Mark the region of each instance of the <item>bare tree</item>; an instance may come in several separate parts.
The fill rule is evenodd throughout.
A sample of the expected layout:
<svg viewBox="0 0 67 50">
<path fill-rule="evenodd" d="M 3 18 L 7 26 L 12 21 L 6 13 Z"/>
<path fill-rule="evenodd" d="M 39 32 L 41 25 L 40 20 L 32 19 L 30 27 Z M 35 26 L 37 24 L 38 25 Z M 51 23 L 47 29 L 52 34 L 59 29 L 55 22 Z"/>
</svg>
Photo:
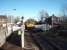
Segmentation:
<svg viewBox="0 0 67 50">
<path fill-rule="evenodd" d="M 29 19 L 25 22 L 32 23 L 34 23 L 32 22 L 36 23 L 38 22 L 34 19 L 30 19 L 32 18 Z"/>
<path fill-rule="evenodd" d="M 65 17 L 67 16 L 67 5 L 64 4 L 61 9 L 62 13 L 62 16 Z"/>
<path fill-rule="evenodd" d="M 63 5 L 62 8 L 61 12 L 62 10 L 62 19 L 63 17 L 62 26 L 65 28 L 67 28 L 67 5 Z"/>
<path fill-rule="evenodd" d="M 49 16 L 47 12 L 43 10 L 41 10 L 39 14 L 40 16 L 40 21 L 43 22 L 46 20 L 44 19 L 49 17 Z"/>
<path fill-rule="evenodd" d="M 14 23 L 16 23 L 20 21 L 20 18 L 18 17 L 16 17 L 14 21 Z"/>
</svg>

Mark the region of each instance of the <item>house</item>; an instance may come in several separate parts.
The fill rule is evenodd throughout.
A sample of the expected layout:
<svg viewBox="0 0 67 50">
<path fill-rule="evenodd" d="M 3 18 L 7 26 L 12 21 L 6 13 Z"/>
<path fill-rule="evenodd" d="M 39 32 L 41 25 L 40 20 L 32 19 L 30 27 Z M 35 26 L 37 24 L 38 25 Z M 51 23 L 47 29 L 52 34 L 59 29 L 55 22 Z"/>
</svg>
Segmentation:
<svg viewBox="0 0 67 50">
<path fill-rule="evenodd" d="M 42 24 L 41 21 L 39 25 L 35 25 L 35 28 L 39 28 L 43 30 L 44 32 L 44 30 L 48 30 L 54 27 L 58 27 L 61 26 L 62 20 L 62 18 L 60 17 L 58 17 L 54 15 L 51 16 L 45 19 L 45 20 Z"/>
<path fill-rule="evenodd" d="M 0 48 L 5 42 L 5 38 L 6 36 L 5 37 L 6 28 L 7 20 L 7 16 L 3 15 L 0 15 Z"/>
<path fill-rule="evenodd" d="M 0 27 L 5 26 L 6 26 L 7 20 L 7 16 L 3 15 L 0 15 Z"/>
<path fill-rule="evenodd" d="M 52 26 L 52 27 L 56 27 L 60 25 L 61 25 L 62 20 L 61 17 L 58 17 L 54 15 L 51 16 L 45 20 L 46 24 L 48 24 Z"/>
</svg>

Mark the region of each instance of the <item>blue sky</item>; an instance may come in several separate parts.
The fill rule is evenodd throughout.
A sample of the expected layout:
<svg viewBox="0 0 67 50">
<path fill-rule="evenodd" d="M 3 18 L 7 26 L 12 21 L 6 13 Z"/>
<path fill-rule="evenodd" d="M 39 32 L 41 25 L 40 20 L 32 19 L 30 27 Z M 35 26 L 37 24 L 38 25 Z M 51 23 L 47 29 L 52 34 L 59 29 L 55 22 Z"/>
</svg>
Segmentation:
<svg viewBox="0 0 67 50">
<path fill-rule="evenodd" d="M 62 7 L 62 5 L 67 4 L 67 0 L 0 0 L 0 14 L 5 14 L 17 16 L 24 16 L 25 18 L 25 20 L 29 18 L 34 18 L 35 19 L 39 18 L 39 12 L 43 9 L 48 12 L 49 15 L 52 15 L 54 12 L 55 15 L 59 15 L 60 10 Z M 15 11 L 12 9 L 16 9 L 16 11 Z"/>
</svg>

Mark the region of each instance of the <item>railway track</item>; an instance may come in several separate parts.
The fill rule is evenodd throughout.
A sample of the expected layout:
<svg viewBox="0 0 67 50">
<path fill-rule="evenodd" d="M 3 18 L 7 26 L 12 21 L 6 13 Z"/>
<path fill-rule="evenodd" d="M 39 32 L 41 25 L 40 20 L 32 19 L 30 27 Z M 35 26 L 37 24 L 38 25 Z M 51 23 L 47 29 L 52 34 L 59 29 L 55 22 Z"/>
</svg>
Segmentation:
<svg viewBox="0 0 67 50">
<path fill-rule="evenodd" d="M 33 40 L 40 48 L 40 50 L 65 50 L 64 47 L 64 41 L 63 40 L 59 38 L 55 38 L 44 36 L 39 35 L 34 33 L 31 33 L 31 36 Z"/>
</svg>

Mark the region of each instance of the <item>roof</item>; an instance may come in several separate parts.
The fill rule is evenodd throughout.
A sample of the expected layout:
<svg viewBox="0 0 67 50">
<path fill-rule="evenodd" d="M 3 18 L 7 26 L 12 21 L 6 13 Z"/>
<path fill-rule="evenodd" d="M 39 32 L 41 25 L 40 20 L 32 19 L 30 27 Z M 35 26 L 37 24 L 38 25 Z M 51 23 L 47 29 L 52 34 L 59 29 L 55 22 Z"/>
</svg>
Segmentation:
<svg viewBox="0 0 67 50">
<path fill-rule="evenodd" d="M 7 19 L 7 16 L 3 15 L 0 15 L 0 19 L 1 18 Z"/>
</svg>

